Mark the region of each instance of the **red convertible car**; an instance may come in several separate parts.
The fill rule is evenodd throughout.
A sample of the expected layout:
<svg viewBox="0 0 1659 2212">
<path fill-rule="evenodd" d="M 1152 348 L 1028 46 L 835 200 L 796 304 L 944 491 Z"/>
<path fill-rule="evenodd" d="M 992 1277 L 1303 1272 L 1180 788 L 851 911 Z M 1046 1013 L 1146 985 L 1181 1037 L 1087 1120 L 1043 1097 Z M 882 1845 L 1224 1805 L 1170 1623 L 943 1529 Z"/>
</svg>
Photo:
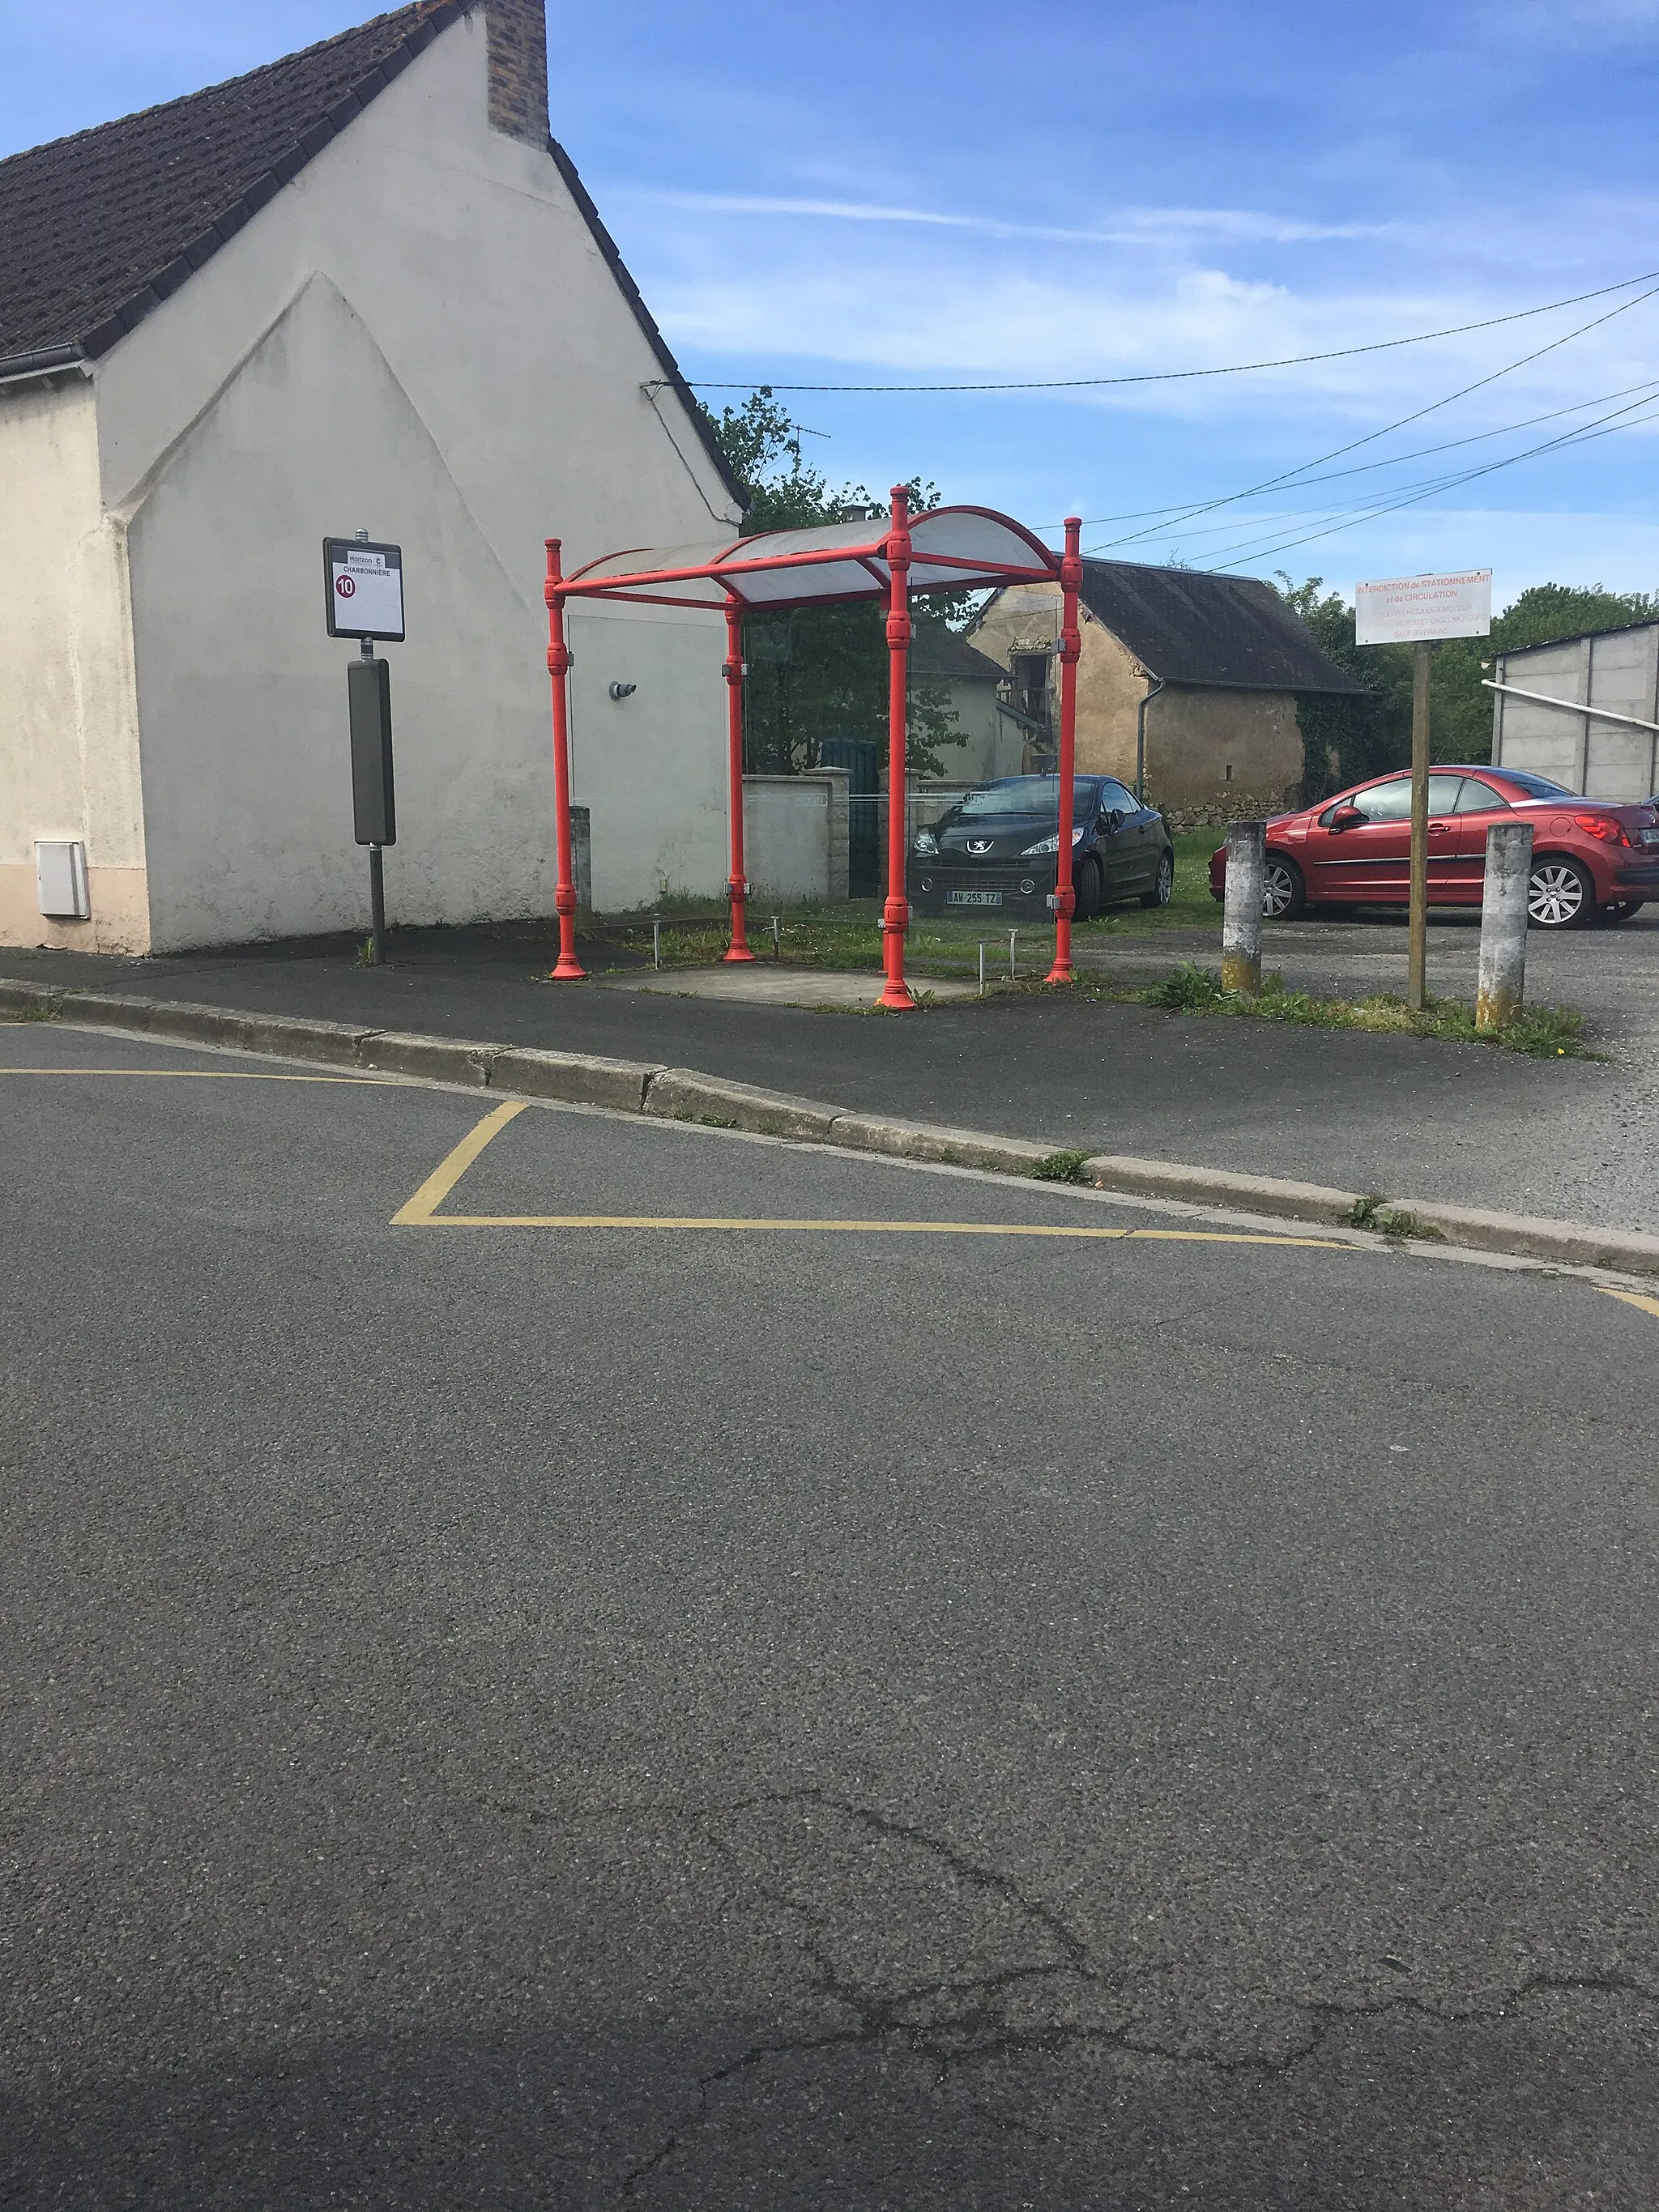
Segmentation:
<svg viewBox="0 0 1659 2212">
<path fill-rule="evenodd" d="M 1659 806 L 1651 802 L 1623 804 L 1584 798 L 1531 772 L 1505 768 L 1436 764 L 1428 781 L 1428 896 L 1431 904 L 1478 904 L 1481 899 L 1487 830 L 1495 823 L 1524 819 L 1534 827 L 1533 862 L 1528 902 L 1532 926 L 1551 929 L 1627 920 L 1648 900 L 1659 898 Z M 1310 807 L 1268 820 L 1265 911 L 1269 919 L 1291 919 L 1311 908 L 1407 902 L 1409 895 L 1411 775 L 1398 772 L 1353 787 Z M 1225 846 L 1212 855 L 1210 875 L 1212 896 L 1224 897 Z"/>
</svg>

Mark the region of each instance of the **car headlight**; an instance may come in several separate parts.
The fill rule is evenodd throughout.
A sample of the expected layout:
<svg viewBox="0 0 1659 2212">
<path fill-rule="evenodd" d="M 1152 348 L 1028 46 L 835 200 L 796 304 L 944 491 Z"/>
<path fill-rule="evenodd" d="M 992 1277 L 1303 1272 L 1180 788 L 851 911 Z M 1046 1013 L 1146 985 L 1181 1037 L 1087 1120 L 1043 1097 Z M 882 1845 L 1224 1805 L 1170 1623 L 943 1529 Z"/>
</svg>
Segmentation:
<svg viewBox="0 0 1659 2212">
<path fill-rule="evenodd" d="M 936 854 L 939 849 L 937 838 L 932 830 L 923 829 L 916 835 L 912 849 L 915 855 L 923 856 Z"/>
<path fill-rule="evenodd" d="M 1057 855 L 1059 848 L 1059 835 L 1057 831 L 1050 836 L 1023 849 L 1021 857 L 1036 857 L 1047 855 Z M 1084 826 L 1076 826 L 1072 832 L 1072 842 L 1074 847 L 1080 842 L 1085 833 Z"/>
</svg>

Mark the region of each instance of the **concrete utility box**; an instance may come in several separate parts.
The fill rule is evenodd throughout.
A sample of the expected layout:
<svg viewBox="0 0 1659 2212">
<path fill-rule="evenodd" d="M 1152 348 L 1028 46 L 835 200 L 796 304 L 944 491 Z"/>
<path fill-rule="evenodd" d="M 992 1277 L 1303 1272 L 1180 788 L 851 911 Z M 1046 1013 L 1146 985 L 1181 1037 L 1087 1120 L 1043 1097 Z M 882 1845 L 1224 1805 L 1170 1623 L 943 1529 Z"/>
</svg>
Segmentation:
<svg viewBox="0 0 1659 2212">
<path fill-rule="evenodd" d="M 1579 635 L 1496 655 L 1492 764 L 1532 771 L 1590 797 L 1622 803 L 1644 799 L 1659 789 L 1659 623 L 1645 623 Z"/>
<path fill-rule="evenodd" d="M 91 916 L 84 843 L 78 841 L 37 840 L 34 847 L 39 910 L 44 917 L 86 920 Z"/>
</svg>

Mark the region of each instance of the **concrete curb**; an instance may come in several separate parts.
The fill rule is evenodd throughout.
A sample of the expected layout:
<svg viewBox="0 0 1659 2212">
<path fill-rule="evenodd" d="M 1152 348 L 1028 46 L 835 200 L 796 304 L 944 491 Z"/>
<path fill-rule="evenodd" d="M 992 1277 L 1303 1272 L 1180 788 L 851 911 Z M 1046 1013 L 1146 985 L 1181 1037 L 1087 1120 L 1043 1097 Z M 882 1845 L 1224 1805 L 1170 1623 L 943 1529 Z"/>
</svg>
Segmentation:
<svg viewBox="0 0 1659 2212">
<path fill-rule="evenodd" d="M 318 1020 L 48 986 L 0 977 L 0 1014 L 52 1018 L 233 1049 L 415 1077 L 557 1103 L 595 1105 L 875 1153 L 1029 1176 L 1053 1149 L 1018 1139 L 868 1115 L 689 1070 L 552 1050 L 368 1029 Z M 1348 1223 L 1362 1194 L 1304 1182 L 1123 1156 L 1096 1155 L 1082 1161 L 1075 1179 L 1101 1189 L 1327 1225 Z M 1570 1265 L 1659 1276 L 1659 1236 L 1510 1214 L 1390 1194 L 1387 1203 L 1457 1247 Z"/>
</svg>

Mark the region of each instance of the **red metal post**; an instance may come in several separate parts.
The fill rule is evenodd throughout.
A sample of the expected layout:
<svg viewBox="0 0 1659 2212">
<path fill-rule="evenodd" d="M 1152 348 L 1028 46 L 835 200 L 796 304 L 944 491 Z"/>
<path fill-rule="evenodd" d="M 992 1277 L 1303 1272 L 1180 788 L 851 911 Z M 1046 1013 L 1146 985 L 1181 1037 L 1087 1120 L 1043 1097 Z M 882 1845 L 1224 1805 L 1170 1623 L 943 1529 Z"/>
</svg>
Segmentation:
<svg viewBox="0 0 1659 2212">
<path fill-rule="evenodd" d="M 1080 657 L 1079 594 L 1082 578 L 1079 518 L 1067 517 L 1065 522 L 1065 550 L 1060 566 L 1062 613 L 1059 654 L 1060 664 L 1060 725 L 1059 764 L 1059 810 L 1054 962 L 1046 980 L 1052 985 L 1074 981 L 1072 963 L 1072 925 L 1076 906 L 1073 877 L 1077 665 Z"/>
<path fill-rule="evenodd" d="M 908 918 L 905 886 L 908 841 L 907 799 L 907 672 L 912 627 L 908 610 L 908 572 L 911 558 L 907 488 L 893 488 L 890 532 L 885 541 L 885 554 L 890 568 L 889 611 L 885 627 L 889 655 L 888 890 L 883 914 L 883 946 L 885 983 L 877 1005 L 893 1010 L 911 1010 L 916 1006 L 904 979 L 904 946 Z"/>
<path fill-rule="evenodd" d="M 741 613 L 736 602 L 728 600 L 726 612 L 727 651 L 722 671 L 727 685 L 729 796 L 731 942 L 724 960 L 735 963 L 752 963 L 756 957 L 747 945 L 745 932 L 745 904 L 748 890 L 744 864 L 743 693 L 744 666 L 742 656 Z"/>
<path fill-rule="evenodd" d="M 580 980 L 585 973 L 575 955 L 576 892 L 574 879 L 569 779 L 568 674 L 572 660 L 564 638 L 564 605 L 561 591 L 560 540 L 546 539 L 547 573 L 544 595 L 549 611 L 549 645 L 547 660 L 552 687 L 552 721 L 556 794 L 556 882 L 554 902 L 560 929 L 560 956 L 551 973 L 551 980 Z"/>
</svg>

